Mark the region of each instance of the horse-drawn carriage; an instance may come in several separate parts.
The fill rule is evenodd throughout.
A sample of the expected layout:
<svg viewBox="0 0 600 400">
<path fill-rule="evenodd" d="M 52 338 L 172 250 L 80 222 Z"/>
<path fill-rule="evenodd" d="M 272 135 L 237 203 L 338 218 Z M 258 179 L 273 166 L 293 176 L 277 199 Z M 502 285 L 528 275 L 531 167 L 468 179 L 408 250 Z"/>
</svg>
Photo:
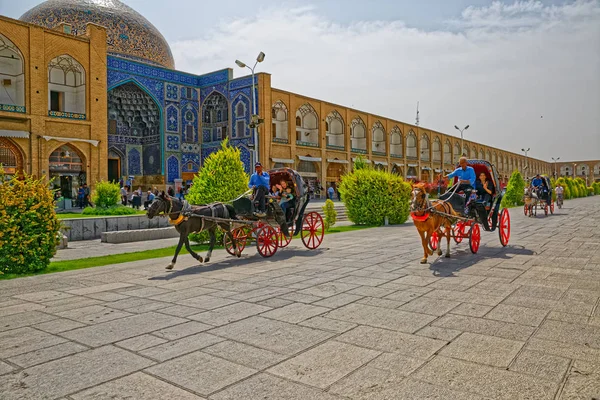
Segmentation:
<svg viewBox="0 0 600 400">
<path fill-rule="evenodd" d="M 536 188 L 529 186 L 525 189 L 524 198 L 524 212 L 525 216 L 537 216 L 537 209 L 540 208 L 544 210 L 545 215 L 548 215 L 549 210 L 552 215 L 554 213 L 555 205 L 553 197 L 553 191 L 551 181 L 548 176 L 541 175 L 542 185 Z"/>
<path fill-rule="evenodd" d="M 322 217 L 318 212 L 312 211 L 305 215 L 306 208 L 309 202 L 309 194 L 301 175 L 293 169 L 287 167 L 268 171 L 270 178 L 270 186 L 274 186 L 285 182 L 286 187 L 291 188 L 293 198 L 284 213 L 274 197 L 267 195 L 267 208 L 266 217 L 255 217 L 255 211 L 258 205 L 251 191 L 245 193 L 233 201 L 233 207 L 235 211 L 237 220 L 233 221 L 233 225 L 237 225 L 232 231 L 240 252 L 244 249 L 249 242 L 254 241 L 261 256 L 268 257 L 274 255 L 278 248 L 285 248 L 291 241 L 293 236 L 300 234 L 304 246 L 309 249 L 316 249 L 322 243 L 324 234 L 324 225 Z M 229 254 L 236 255 L 231 239 L 225 234 L 224 239 L 224 247 Z M 281 229 L 289 229 L 289 234 L 285 234 Z"/>
<path fill-rule="evenodd" d="M 499 239 L 502 246 L 507 246 L 510 236 L 510 216 L 508 210 L 504 208 L 500 209 L 500 204 L 505 191 L 500 189 L 500 181 L 495 167 L 489 161 L 472 159 L 467 161 L 467 165 L 473 168 L 477 177 L 484 173 L 488 181 L 493 183 L 494 189 L 489 200 L 475 197 L 475 189 L 471 194 L 460 189 L 460 183 L 458 178 L 454 178 L 454 183 L 440 198 L 440 203 L 447 203 L 451 205 L 453 212 L 432 210 L 437 214 L 451 221 L 451 230 L 449 234 L 457 244 L 468 238 L 470 251 L 475 254 L 479 250 L 481 235 L 481 230 L 492 232 L 498 229 Z M 432 250 L 438 250 L 440 239 L 449 233 L 444 230 L 448 227 L 441 225 L 438 231 L 434 232 L 429 238 L 429 245 Z"/>
</svg>

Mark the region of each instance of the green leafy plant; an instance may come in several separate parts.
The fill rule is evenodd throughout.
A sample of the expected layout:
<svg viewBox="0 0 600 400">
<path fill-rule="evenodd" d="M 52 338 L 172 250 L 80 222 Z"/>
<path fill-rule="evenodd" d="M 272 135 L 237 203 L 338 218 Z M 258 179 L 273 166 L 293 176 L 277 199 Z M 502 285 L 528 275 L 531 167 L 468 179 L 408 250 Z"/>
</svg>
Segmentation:
<svg viewBox="0 0 600 400">
<path fill-rule="evenodd" d="M 193 180 L 193 184 L 189 190 L 186 200 L 192 204 L 200 205 L 215 202 L 229 202 L 248 190 L 249 177 L 245 171 L 240 156 L 240 149 L 230 146 L 227 139 L 222 142 L 220 150 L 210 155 L 204 162 L 203 166 Z M 199 234 L 191 234 L 189 238 L 198 243 L 205 243 L 208 239 L 208 233 L 204 232 Z M 222 238 L 222 233 L 218 230 L 218 243 Z"/>
<path fill-rule="evenodd" d="M 506 192 L 502 199 L 501 206 L 506 207 L 519 206 L 524 204 L 523 199 L 524 192 L 525 186 L 525 182 L 522 176 L 518 170 L 515 170 L 511 176 L 508 183 L 506 188 Z"/>
<path fill-rule="evenodd" d="M 138 214 L 138 211 L 130 207 L 120 205 L 116 205 L 111 207 L 106 208 L 100 207 L 93 208 L 91 207 L 87 207 L 83 210 L 82 214 L 87 215 L 106 216 L 110 216 L 129 215 Z"/>
<path fill-rule="evenodd" d="M 356 171 L 357 170 L 367 169 L 371 169 L 371 167 L 363 157 L 359 155 L 355 160 L 353 165 L 353 169 Z"/>
<path fill-rule="evenodd" d="M 120 201 L 120 189 L 118 184 L 104 181 L 101 181 L 96 183 L 94 191 L 92 193 L 92 200 L 95 206 L 101 208 L 107 208 L 116 206 Z"/>
<path fill-rule="evenodd" d="M 50 259 L 54 256 L 58 242 L 60 223 L 55 213 L 53 196 L 45 177 L 38 179 L 26 174 L 21 179 L 15 176 L 6 181 L 4 171 L 0 165 L 0 272 L 8 274 L 22 274 L 31 273 L 43 270 L 50 264 Z"/>
<path fill-rule="evenodd" d="M 400 176 L 370 168 L 357 168 L 352 172 L 342 176 L 340 185 L 338 189 L 342 195 L 343 201 L 346 207 L 348 218 L 356 224 L 377 225 L 383 225 L 387 216 L 390 224 L 399 224 L 404 222 L 408 219 L 411 187 Z"/>
<path fill-rule="evenodd" d="M 329 199 L 327 199 L 322 209 L 325 216 L 324 220 L 325 228 L 326 232 L 328 230 L 335 225 L 337 217 L 337 212 L 334 205 L 333 201 Z"/>
</svg>

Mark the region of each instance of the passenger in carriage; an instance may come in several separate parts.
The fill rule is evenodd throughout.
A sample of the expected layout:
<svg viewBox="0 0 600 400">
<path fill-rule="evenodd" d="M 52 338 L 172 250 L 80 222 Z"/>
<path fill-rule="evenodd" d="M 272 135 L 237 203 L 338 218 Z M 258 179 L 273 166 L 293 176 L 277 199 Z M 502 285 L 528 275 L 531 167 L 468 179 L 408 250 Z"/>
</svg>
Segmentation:
<svg viewBox="0 0 600 400">
<path fill-rule="evenodd" d="M 476 183 L 477 194 L 484 203 L 486 210 L 490 209 L 491 198 L 494 194 L 495 188 L 492 182 L 487 180 L 487 176 L 484 171 L 479 175 L 479 179 Z"/>
</svg>

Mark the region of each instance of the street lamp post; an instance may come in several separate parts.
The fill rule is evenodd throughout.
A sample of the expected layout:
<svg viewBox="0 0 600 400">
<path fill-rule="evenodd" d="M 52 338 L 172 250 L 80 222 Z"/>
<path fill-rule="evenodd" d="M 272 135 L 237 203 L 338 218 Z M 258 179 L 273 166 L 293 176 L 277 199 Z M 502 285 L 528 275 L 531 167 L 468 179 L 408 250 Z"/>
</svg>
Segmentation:
<svg viewBox="0 0 600 400">
<path fill-rule="evenodd" d="M 463 137 L 463 131 L 468 129 L 470 125 L 466 125 L 462 130 L 456 125 L 455 124 L 455 129 L 459 130 L 461 135 L 461 150 L 463 157 L 465 154 L 464 155 Z"/>
<path fill-rule="evenodd" d="M 252 113 L 251 122 L 249 125 L 253 131 L 254 149 L 254 163 L 259 162 L 259 145 L 256 126 L 259 124 L 259 120 L 256 107 L 257 107 L 255 96 L 255 78 L 254 71 L 258 63 L 263 61 L 265 57 L 265 53 L 261 51 L 257 57 L 255 64 L 252 68 L 247 65 L 239 60 L 235 61 L 236 65 L 242 68 L 247 68 L 251 70 L 252 84 Z"/>
<path fill-rule="evenodd" d="M 529 173 L 528 166 L 528 157 L 527 155 L 530 150 L 530 148 L 524 149 L 523 147 L 522 150 L 525 154 L 526 162 L 525 171 L 526 169 L 527 173 Z"/>
<path fill-rule="evenodd" d="M 559 159 L 560 161 L 560 157 L 554 158 L 553 156 L 552 159 L 554 163 L 554 177 L 556 180 L 558 176 L 557 175 L 557 166 L 556 164 Z"/>
</svg>

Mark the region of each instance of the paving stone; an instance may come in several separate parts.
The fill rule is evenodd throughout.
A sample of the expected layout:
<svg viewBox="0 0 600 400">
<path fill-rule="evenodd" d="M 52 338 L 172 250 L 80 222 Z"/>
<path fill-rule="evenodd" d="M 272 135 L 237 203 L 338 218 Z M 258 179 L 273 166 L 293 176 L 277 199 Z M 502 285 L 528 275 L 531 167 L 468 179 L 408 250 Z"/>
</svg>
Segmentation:
<svg viewBox="0 0 600 400">
<path fill-rule="evenodd" d="M 106 283 L 108 284 L 94 286 L 71 290 L 68 293 L 76 295 L 87 295 L 95 293 L 104 292 L 113 290 L 118 289 L 130 287 L 134 286 L 133 284 L 120 282 L 116 282 L 112 283 Z"/>
<path fill-rule="evenodd" d="M 422 294 L 411 291 L 404 290 L 402 291 L 397 291 L 384 297 L 384 299 L 388 300 L 392 300 L 404 303 L 411 301 L 422 296 Z"/>
<path fill-rule="evenodd" d="M 569 372 L 565 386 L 562 391 L 560 399 L 598 399 L 600 395 L 600 359 L 596 362 L 592 362 L 577 360 L 575 360 L 573 366 Z"/>
<path fill-rule="evenodd" d="M 560 322 L 561 321 L 546 320 L 536 333 L 536 337 L 540 339 L 550 340 L 562 342 L 582 345 L 593 348 L 600 349 L 600 327 Z"/>
<path fill-rule="evenodd" d="M 146 369 L 148 372 L 165 380 L 173 383 L 181 387 L 191 390 L 204 396 L 230 385 L 255 373 L 257 371 L 198 351 Z"/>
<path fill-rule="evenodd" d="M 442 340 L 448 342 L 452 341 L 452 340 L 462 333 L 461 331 L 433 326 L 426 326 L 420 330 L 415 333 L 416 335 L 428 337 L 433 339 L 437 339 Z"/>
<path fill-rule="evenodd" d="M 298 325 L 300 325 L 317 329 L 338 333 L 342 333 L 354 328 L 358 325 L 356 324 L 317 316 L 307 320 L 303 321 Z"/>
<path fill-rule="evenodd" d="M 171 291 L 163 288 L 155 287 L 146 287 L 130 290 L 122 291 L 121 294 L 128 296 L 149 298 L 155 296 L 171 293 Z"/>
<path fill-rule="evenodd" d="M 541 286 L 522 286 L 514 292 L 515 296 L 521 296 L 541 298 L 545 299 L 554 300 L 559 300 L 565 291 L 561 289 Z"/>
<path fill-rule="evenodd" d="M 361 296 L 376 297 L 384 297 L 390 295 L 396 291 L 389 289 L 383 289 L 378 287 L 364 286 L 360 286 L 345 293 L 349 294 Z"/>
<path fill-rule="evenodd" d="M 433 322 L 432 325 L 444 328 L 454 329 L 460 331 L 476 333 L 504 338 L 519 341 L 526 341 L 534 332 L 536 328 L 528 326 L 508 323 L 481 318 L 470 317 L 468 316 L 448 314 Z"/>
<path fill-rule="evenodd" d="M 41 303 L 56 300 L 60 300 L 75 297 L 71 294 L 66 293 L 52 290 L 44 291 L 30 293 L 26 293 L 18 295 L 12 296 L 15 298 L 32 302 L 36 302 Z"/>
<path fill-rule="evenodd" d="M 119 341 L 164 328 L 186 322 L 186 320 L 157 313 L 149 312 L 150 313 L 136 315 L 77 329 L 63 333 L 63 336 L 84 344 L 95 347 Z"/>
<path fill-rule="evenodd" d="M 137 352 L 141 350 L 162 344 L 167 342 L 167 340 L 148 334 L 144 334 L 139 336 L 128 339 L 115 343 L 118 346 L 132 351 Z"/>
<path fill-rule="evenodd" d="M 189 316 L 187 318 L 215 326 L 220 326 L 271 310 L 270 308 L 250 303 L 240 302 L 231 305 Z"/>
<path fill-rule="evenodd" d="M 13 371 L 15 368 L 4 362 L 0 361 L 0 375 L 3 375 Z"/>
<path fill-rule="evenodd" d="M 403 285 L 422 286 L 426 286 L 441 279 L 437 277 L 427 277 L 411 275 L 408 275 L 391 282 L 390 283 L 400 284 Z"/>
<path fill-rule="evenodd" d="M 384 298 L 370 297 L 363 297 L 362 299 L 357 301 L 356 303 L 361 304 L 377 307 L 385 308 L 396 309 L 406 303 L 402 302 L 393 300 L 389 300 Z"/>
<path fill-rule="evenodd" d="M 0 318 L 0 332 L 5 331 L 11 330 L 41 323 L 46 322 L 50 320 L 56 319 L 56 317 L 54 316 L 39 312 L 40 311 L 32 311 L 25 313 L 14 314 L 7 316 Z"/>
<path fill-rule="evenodd" d="M 251 302 L 256 302 L 268 299 L 268 298 L 277 297 L 283 294 L 289 293 L 293 291 L 292 289 L 286 288 L 268 287 L 242 293 L 237 293 L 230 296 L 233 299 L 246 301 Z"/>
<path fill-rule="evenodd" d="M 10 362 L 25 368 L 40 364 L 76 353 L 88 350 L 90 348 L 71 342 L 65 342 L 51 347 L 47 347 L 23 354 L 8 358 Z"/>
<path fill-rule="evenodd" d="M 375 287 L 380 285 L 386 283 L 391 280 L 391 279 L 382 279 L 373 277 L 371 273 L 371 276 L 357 276 L 351 275 L 337 280 L 337 282 L 347 283 L 352 284 L 363 286 L 371 286 Z M 396 279 L 395 277 L 392 279 Z"/>
<path fill-rule="evenodd" d="M 549 340 L 545 340 L 539 339 L 534 336 L 527 343 L 525 347 L 528 350 L 533 350 L 566 358 L 577 359 L 594 362 L 600 359 L 600 350 L 585 345 L 581 345 L 573 343 L 565 343 Z"/>
<path fill-rule="evenodd" d="M 572 300 L 566 299 L 562 299 L 554 306 L 553 310 L 560 312 L 565 312 L 575 314 L 579 314 L 587 316 L 591 315 L 594 308 L 594 304 Z"/>
<path fill-rule="evenodd" d="M 292 301 L 279 298 L 271 298 L 264 300 L 256 303 L 256 304 L 272 308 L 276 308 L 283 307 L 290 304 L 295 303 Z"/>
<path fill-rule="evenodd" d="M 6 306 L 2 303 L 0 303 L 1 308 L 0 309 L 0 318 L 4 318 L 6 316 L 36 310 L 44 309 L 45 305 L 40 304 L 31 302 L 22 302 L 12 305 Z"/>
<path fill-rule="evenodd" d="M 299 352 L 315 345 L 333 336 L 333 333 L 318 330 L 260 317 L 255 316 L 247 319 L 214 329 L 209 332 L 226 338 L 275 352 L 280 354 L 291 355 Z"/>
<path fill-rule="evenodd" d="M 203 310 L 196 308 L 187 306 L 179 305 L 174 305 L 169 307 L 156 309 L 155 311 L 165 314 L 184 318 L 190 315 L 197 314 Z"/>
<path fill-rule="evenodd" d="M 403 306 L 399 307 L 399 310 L 414 312 L 438 316 L 442 316 L 460 304 L 459 302 L 449 301 L 441 302 L 438 300 L 424 297 L 420 297 L 411 301 Z"/>
<path fill-rule="evenodd" d="M 340 293 L 342 294 L 335 295 L 316 302 L 312 303 L 314 306 L 318 306 L 332 308 L 337 308 L 354 302 L 363 298 L 364 297 L 345 293 Z"/>
<path fill-rule="evenodd" d="M 37 330 L 28 327 L 24 327 L 0 333 L 0 358 L 6 358 L 56 345 L 67 341 L 65 339 Z"/>
<path fill-rule="evenodd" d="M 160 400 L 168 399 L 187 400 L 202 400 L 201 397 L 143 373 L 139 372 L 120 378 L 70 396 L 74 400 L 104 400 L 127 399 Z"/>
<path fill-rule="evenodd" d="M 454 301 L 466 303 L 478 304 L 490 306 L 495 306 L 501 302 L 505 298 L 498 296 L 494 296 L 484 295 L 473 293 L 461 292 L 438 289 L 436 289 L 424 294 L 424 297 L 437 299 Z"/>
<path fill-rule="evenodd" d="M 508 367 L 511 361 L 515 358 L 519 351 L 525 343 L 496 337 L 466 332 L 461 334 L 458 338 L 452 341 L 448 346 L 441 350 L 440 355 L 488 365 L 500 367 Z"/>
<path fill-rule="evenodd" d="M 96 324 L 113 320 L 129 316 L 133 314 L 97 305 L 85 307 L 62 312 L 57 314 L 58 316 L 87 324 Z"/>
<path fill-rule="evenodd" d="M 334 341 L 327 342 L 269 369 L 268 372 L 295 381 L 324 389 L 374 358 L 381 354 L 380 352 Z"/>
<path fill-rule="evenodd" d="M 174 340 L 211 329 L 213 326 L 194 321 L 190 321 L 182 324 L 172 326 L 155 331 L 152 332 L 153 335 L 168 340 Z"/>
<path fill-rule="evenodd" d="M 57 360 L 52 361 L 26 369 L 18 373 L 9 375 L 0 381 L 0 393 L 3 393 L 3 400 L 30 399 L 53 399 L 86 389 L 128 374 L 151 365 L 153 362 L 124 350 L 111 346 L 106 346 L 100 348 L 79 353 Z"/>
<path fill-rule="evenodd" d="M 426 325 L 436 318 L 433 316 L 371 306 L 353 303 L 335 310 L 323 315 L 324 317 L 346 321 L 360 324 L 412 333 Z"/>
<path fill-rule="evenodd" d="M 298 323 L 315 316 L 330 311 L 330 309 L 328 308 L 299 303 L 294 303 L 289 305 L 262 313 L 261 316 L 291 323 Z"/>
<path fill-rule="evenodd" d="M 439 355 L 410 377 L 453 390 L 462 390 L 495 399 L 504 399 L 508 400 L 521 399 L 553 399 L 558 388 L 557 384 L 534 377 L 492 367 L 444 357 Z"/>
<path fill-rule="evenodd" d="M 554 308 L 558 303 L 557 301 L 553 300 L 524 296 L 519 296 L 511 295 L 505 299 L 502 303 L 507 305 L 522 306 L 520 307 L 535 308 L 545 310 L 550 310 Z"/>
<path fill-rule="evenodd" d="M 88 306 L 101 304 L 102 302 L 100 300 L 83 297 L 73 297 L 68 299 L 52 301 L 50 302 L 44 303 L 46 307 L 44 310 L 44 313 L 55 314 L 77 308 L 82 308 Z"/>
<path fill-rule="evenodd" d="M 235 300 L 217 297 L 205 295 L 195 297 L 189 298 L 183 300 L 177 301 L 178 304 L 202 309 L 205 310 L 210 310 L 239 302 Z"/>
<path fill-rule="evenodd" d="M 259 392 L 262 400 L 277 400 L 281 399 L 290 400 L 343 400 L 339 397 L 322 391 L 321 390 L 296 383 L 267 374 L 263 373 L 243 381 L 224 390 L 212 396 L 211 399 L 218 400 L 229 400 L 252 399 Z"/>
<path fill-rule="evenodd" d="M 58 318 L 49 321 L 34 325 L 32 327 L 49 333 L 56 334 L 81 327 L 86 326 L 86 324 L 62 318 Z"/>
<path fill-rule="evenodd" d="M 570 363 L 569 359 L 551 355 L 536 351 L 523 350 L 518 356 L 515 362 L 511 365 L 509 369 L 518 372 L 520 372 L 556 382 L 561 382 L 568 368 Z"/>
<path fill-rule="evenodd" d="M 125 299 L 130 297 L 125 295 L 113 292 L 107 291 L 109 292 L 102 292 L 86 294 L 85 297 L 87 297 L 98 300 L 106 302 L 112 302 Z"/>
<path fill-rule="evenodd" d="M 437 340 L 420 336 L 382 329 L 363 326 L 358 327 L 337 337 L 336 340 L 341 342 L 348 343 L 363 347 L 386 352 L 393 352 L 413 357 L 425 359 L 436 353 L 441 348 L 446 345 L 446 341 Z"/>
<path fill-rule="evenodd" d="M 495 320 L 537 327 L 541 324 L 548 312 L 545 310 L 500 304 L 488 313 L 484 318 Z"/>
<path fill-rule="evenodd" d="M 267 368 L 281 361 L 287 357 L 267 350 L 251 346 L 245 344 L 227 340 L 208 347 L 202 350 L 203 352 L 217 356 L 241 365 L 260 370 Z"/>
<path fill-rule="evenodd" d="M 358 285 L 339 282 L 328 282 L 305 289 L 299 291 L 298 293 L 321 297 L 329 297 L 348 291 L 357 287 Z"/>
<path fill-rule="evenodd" d="M 225 339 L 206 333 L 200 333 L 189 336 L 152 347 L 139 351 L 139 355 L 162 362 L 194 351 L 199 350 L 217 343 L 224 341 Z"/>
</svg>

